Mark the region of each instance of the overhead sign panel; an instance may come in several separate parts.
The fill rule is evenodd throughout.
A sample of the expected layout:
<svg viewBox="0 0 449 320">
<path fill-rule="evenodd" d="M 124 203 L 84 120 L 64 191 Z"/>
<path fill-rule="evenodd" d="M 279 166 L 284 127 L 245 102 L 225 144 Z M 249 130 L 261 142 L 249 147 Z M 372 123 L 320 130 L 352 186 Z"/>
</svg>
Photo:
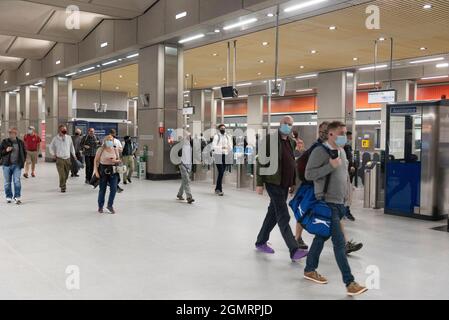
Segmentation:
<svg viewBox="0 0 449 320">
<path fill-rule="evenodd" d="M 396 102 L 396 94 L 397 94 L 396 90 L 375 90 L 377 91 L 372 91 L 368 93 L 368 103 L 371 104 L 388 103 L 392 103 Z"/>
</svg>

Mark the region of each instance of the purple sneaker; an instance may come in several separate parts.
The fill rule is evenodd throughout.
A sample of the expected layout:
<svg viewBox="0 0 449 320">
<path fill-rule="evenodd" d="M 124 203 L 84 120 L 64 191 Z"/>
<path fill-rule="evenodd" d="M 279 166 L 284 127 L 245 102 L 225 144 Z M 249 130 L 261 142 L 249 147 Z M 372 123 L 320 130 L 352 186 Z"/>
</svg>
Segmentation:
<svg viewBox="0 0 449 320">
<path fill-rule="evenodd" d="M 297 249 L 297 250 L 293 256 L 292 255 L 291 259 L 293 262 L 297 262 L 308 255 L 308 251 L 307 250 Z"/>
<path fill-rule="evenodd" d="M 256 249 L 260 252 L 268 254 L 273 254 L 276 252 L 266 243 L 261 245 L 256 245 Z"/>
</svg>

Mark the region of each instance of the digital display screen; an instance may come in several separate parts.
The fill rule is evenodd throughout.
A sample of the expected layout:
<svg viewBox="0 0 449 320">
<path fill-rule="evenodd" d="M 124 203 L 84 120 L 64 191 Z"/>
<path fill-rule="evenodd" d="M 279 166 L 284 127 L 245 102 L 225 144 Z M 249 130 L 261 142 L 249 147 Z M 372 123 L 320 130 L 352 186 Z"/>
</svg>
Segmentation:
<svg viewBox="0 0 449 320">
<path fill-rule="evenodd" d="M 379 91 L 372 91 L 368 93 L 368 103 L 371 104 L 388 103 L 392 103 L 396 102 L 396 90 L 381 90 Z"/>
</svg>

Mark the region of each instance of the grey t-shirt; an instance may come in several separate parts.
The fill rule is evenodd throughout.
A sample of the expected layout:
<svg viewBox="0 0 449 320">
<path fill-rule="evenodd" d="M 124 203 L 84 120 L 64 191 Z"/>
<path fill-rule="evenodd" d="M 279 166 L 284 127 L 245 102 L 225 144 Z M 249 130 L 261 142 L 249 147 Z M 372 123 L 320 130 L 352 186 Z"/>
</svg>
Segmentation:
<svg viewBox="0 0 449 320">
<path fill-rule="evenodd" d="M 12 145 L 13 149 L 11 152 L 10 157 L 10 163 L 13 164 L 18 164 L 19 158 L 19 149 L 18 140 L 16 139 L 14 140 L 10 140 L 12 141 Z"/>
</svg>

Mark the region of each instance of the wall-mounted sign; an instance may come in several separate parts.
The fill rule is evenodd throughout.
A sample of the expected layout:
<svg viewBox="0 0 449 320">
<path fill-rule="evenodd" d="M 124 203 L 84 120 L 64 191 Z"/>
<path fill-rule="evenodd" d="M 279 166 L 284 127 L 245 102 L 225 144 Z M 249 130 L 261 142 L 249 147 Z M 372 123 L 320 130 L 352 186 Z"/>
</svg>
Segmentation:
<svg viewBox="0 0 449 320">
<path fill-rule="evenodd" d="M 362 148 L 368 149 L 369 147 L 370 149 L 370 140 L 362 140 Z"/>
<path fill-rule="evenodd" d="M 190 107 L 184 107 L 183 110 L 183 115 L 193 115 L 194 113 L 194 107 L 192 106 L 188 106 Z"/>
<path fill-rule="evenodd" d="M 390 112 L 392 113 L 390 114 L 414 114 L 417 112 L 417 108 L 412 106 L 413 107 L 392 107 Z"/>
<path fill-rule="evenodd" d="M 397 93 L 396 90 L 375 90 L 377 91 L 372 91 L 368 93 L 368 103 L 371 104 L 388 103 L 392 103 L 396 102 L 396 97 Z"/>
</svg>

